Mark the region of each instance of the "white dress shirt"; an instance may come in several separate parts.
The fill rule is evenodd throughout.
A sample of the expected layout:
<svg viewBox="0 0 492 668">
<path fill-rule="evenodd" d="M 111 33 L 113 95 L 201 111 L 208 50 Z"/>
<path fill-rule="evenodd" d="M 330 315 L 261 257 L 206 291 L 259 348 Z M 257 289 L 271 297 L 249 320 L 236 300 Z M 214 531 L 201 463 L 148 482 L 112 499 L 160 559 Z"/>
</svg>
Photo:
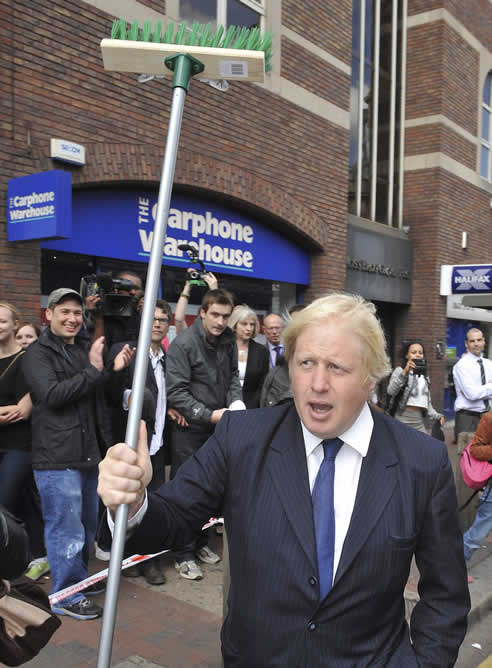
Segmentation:
<svg viewBox="0 0 492 668">
<path fill-rule="evenodd" d="M 155 356 L 151 348 L 149 350 L 149 358 L 153 369 L 158 391 L 155 421 L 155 430 L 151 442 L 149 451 L 151 456 L 157 453 L 163 444 L 163 434 L 166 416 L 167 405 L 166 386 L 164 368 L 162 362 L 164 355 L 164 351 L 160 348 Z"/>
<path fill-rule="evenodd" d="M 164 356 L 164 351 L 160 348 L 155 356 L 151 348 L 149 348 L 149 358 L 154 374 L 158 390 L 155 418 L 155 424 L 149 452 L 151 456 L 157 453 L 163 444 L 163 433 L 165 422 L 167 407 L 167 401 L 165 377 L 164 369 L 161 361 Z M 131 393 L 131 389 L 125 389 L 123 397 L 123 408 L 126 412 L 129 409 L 128 400 Z"/>
<path fill-rule="evenodd" d="M 468 351 L 453 367 L 453 376 L 457 396 L 455 402 L 455 411 L 462 410 L 468 410 L 476 412 L 486 412 L 484 400 L 488 399 L 492 399 L 492 361 L 486 358 L 477 356 Z M 482 359 L 485 375 L 486 383 L 482 385 L 479 359 Z"/>
<path fill-rule="evenodd" d="M 334 499 L 335 519 L 335 539 L 333 577 L 335 577 L 336 572 L 351 519 L 358 487 L 360 472 L 363 459 L 367 454 L 374 424 L 369 406 L 365 403 L 357 419 L 349 429 L 338 437 L 344 442 L 335 459 Z M 324 453 L 321 439 L 309 432 L 301 421 L 306 453 L 310 489 L 312 493 L 318 472 L 324 457 Z"/>
</svg>

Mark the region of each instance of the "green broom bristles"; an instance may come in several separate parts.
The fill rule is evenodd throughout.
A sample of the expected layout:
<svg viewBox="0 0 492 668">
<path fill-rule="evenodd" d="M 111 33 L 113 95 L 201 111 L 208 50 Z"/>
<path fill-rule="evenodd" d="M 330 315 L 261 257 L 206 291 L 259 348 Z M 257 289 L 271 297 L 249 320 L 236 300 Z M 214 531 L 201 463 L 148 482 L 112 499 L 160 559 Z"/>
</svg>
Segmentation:
<svg viewBox="0 0 492 668">
<path fill-rule="evenodd" d="M 162 21 L 157 21 L 152 32 L 152 21 L 145 21 L 141 30 L 139 26 L 139 22 L 134 20 L 129 27 L 124 19 L 116 19 L 113 24 L 111 34 L 111 39 L 116 39 L 171 44 L 181 44 L 193 46 L 216 48 L 227 48 L 263 51 L 265 58 L 265 71 L 271 71 L 272 46 L 273 36 L 271 32 L 267 32 L 262 35 L 258 27 L 250 29 L 243 27 L 229 26 L 224 35 L 224 26 L 218 25 L 216 32 L 211 32 L 210 24 L 204 25 L 195 21 L 190 29 L 186 22 L 181 22 L 177 27 L 172 21 L 167 24 L 164 32 L 162 32 Z"/>
</svg>

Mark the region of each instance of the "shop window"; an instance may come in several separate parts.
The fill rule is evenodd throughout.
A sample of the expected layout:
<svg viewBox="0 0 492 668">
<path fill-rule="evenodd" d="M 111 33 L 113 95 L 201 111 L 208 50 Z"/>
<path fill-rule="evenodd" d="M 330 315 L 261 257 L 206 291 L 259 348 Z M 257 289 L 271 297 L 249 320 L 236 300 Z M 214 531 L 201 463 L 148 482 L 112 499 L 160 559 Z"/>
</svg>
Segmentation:
<svg viewBox="0 0 492 668">
<path fill-rule="evenodd" d="M 492 72 L 488 73 L 484 84 L 481 111 L 481 128 L 480 165 L 480 174 L 482 178 L 492 182 Z"/>
<path fill-rule="evenodd" d="M 264 0 L 180 0 L 180 14 L 181 18 L 189 22 L 197 21 L 206 24 L 210 23 L 213 28 L 219 25 L 233 25 L 250 28 L 257 26 L 263 28 L 262 23 L 264 12 Z"/>
<path fill-rule="evenodd" d="M 404 104 L 406 53 L 407 5 L 405 0 L 353 0 L 352 29 L 352 73 L 350 107 L 349 201 L 349 211 L 357 216 L 392 226 L 401 226 L 403 181 Z"/>
</svg>

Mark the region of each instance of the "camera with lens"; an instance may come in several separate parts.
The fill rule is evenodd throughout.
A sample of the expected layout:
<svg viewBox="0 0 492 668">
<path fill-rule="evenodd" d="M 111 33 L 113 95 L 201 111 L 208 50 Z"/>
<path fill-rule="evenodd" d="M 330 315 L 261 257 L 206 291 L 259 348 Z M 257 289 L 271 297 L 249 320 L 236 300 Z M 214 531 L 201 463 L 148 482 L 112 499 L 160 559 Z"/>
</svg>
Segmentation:
<svg viewBox="0 0 492 668">
<path fill-rule="evenodd" d="M 179 244 L 178 249 L 186 252 L 192 264 L 197 264 L 200 268 L 191 268 L 187 270 L 187 276 L 191 285 L 203 286 L 207 285 L 203 277 L 208 273 L 203 262 L 199 258 L 198 249 L 189 244 Z"/>
<path fill-rule="evenodd" d="M 118 290 L 130 291 L 136 287 L 132 282 L 126 279 L 113 279 L 109 273 L 102 273 L 98 274 L 92 274 L 85 276 L 81 279 L 80 293 L 84 302 L 87 296 L 98 295 L 100 298 L 96 305 L 96 309 L 105 316 L 111 316 L 130 317 L 136 314 L 136 305 L 137 301 L 134 295 L 130 294 L 127 295 L 118 293 Z"/>
<path fill-rule="evenodd" d="M 427 375 L 427 364 L 425 359 L 423 358 L 418 358 L 413 360 L 415 367 L 413 371 L 414 375 Z"/>
</svg>

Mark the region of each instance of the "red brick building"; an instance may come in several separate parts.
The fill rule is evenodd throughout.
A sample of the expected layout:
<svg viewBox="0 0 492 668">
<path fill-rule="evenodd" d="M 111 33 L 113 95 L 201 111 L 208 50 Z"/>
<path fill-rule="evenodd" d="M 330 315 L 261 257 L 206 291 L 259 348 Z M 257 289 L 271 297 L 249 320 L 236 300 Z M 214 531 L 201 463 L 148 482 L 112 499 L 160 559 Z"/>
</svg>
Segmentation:
<svg viewBox="0 0 492 668">
<path fill-rule="evenodd" d="M 145 254 L 132 248 L 123 219 L 129 201 L 151 201 L 158 189 L 172 94 L 169 78 L 137 84 L 137 76 L 104 71 L 99 40 L 109 36 L 113 18 L 178 20 L 182 17 L 261 26 L 274 32 L 273 68 L 263 85 L 233 82 L 226 94 L 193 80 L 186 100 L 175 179 L 176 210 L 242 221 L 253 228 L 258 243 L 255 273 L 232 272 L 218 262 L 205 263 L 235 295 L 263 312 L 283 309 L 298 300 L 307 301 L 329 289 L 355 290 L 375 301 L 393 347 L 406 335 L 422 336 L 430 357 L 435 405 L 442 405 L 447 363 L 434 352 L 439 341 L 445 349 L 449 327 L 446 298 L 440 295 L 440 265 L 491 263 L 492 113 L 486 91 L 492 69 L 492 3 L 488 0 L 331 0 L 300 3 L 293 0 L 223 0 L 208 2 L 193 0 L 55 0 L 33 4 L 23 0 L 0 0 L 0 203 L 0 298 L 16 302 L 26 317 L 37 317 L 49 290 L 62 284 L 77 288 L 83 274 L 130 267 L 145 272 Z M 14 178 L 56 169 L 72 173 L 72 238 L 61 240 L 8 241 L 7 188 Z M 162 294 L 173 303 L 182 288 L 185 265 L 169 257 L 162 267 Z M 51 139 L 63 139 L 85 147 L 85 165 L 76 166 L 51 158 Z"/>
</svg>

